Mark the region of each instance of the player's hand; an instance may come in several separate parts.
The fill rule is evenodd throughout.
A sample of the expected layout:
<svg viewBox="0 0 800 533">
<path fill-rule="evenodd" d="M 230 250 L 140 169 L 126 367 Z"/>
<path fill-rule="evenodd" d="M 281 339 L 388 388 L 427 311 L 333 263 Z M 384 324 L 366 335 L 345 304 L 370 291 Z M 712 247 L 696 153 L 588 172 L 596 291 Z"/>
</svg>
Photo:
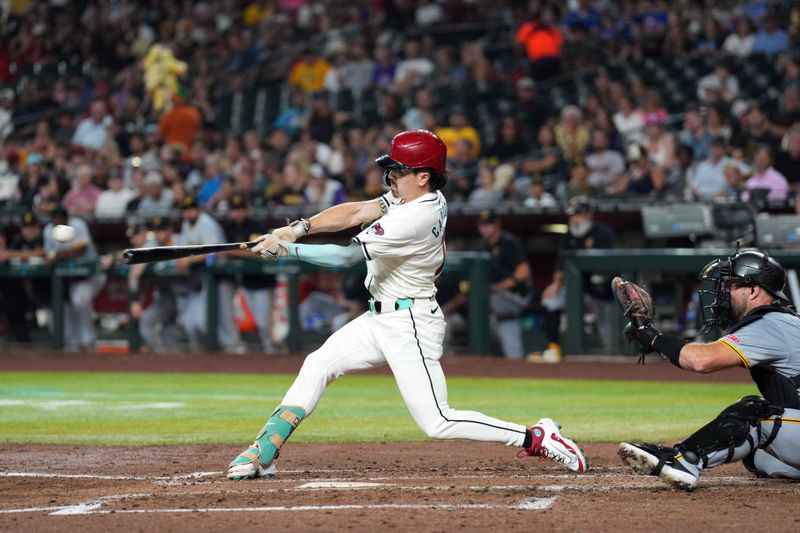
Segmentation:
<svg viewBox="0 0 800 533">
<path fill-rule="evenodd" d="M 277 236 L 273 234 L 265 234 L 256 239 L 259 243 L 250 249 L 253 253 L 262 257 L 264 256 L 263 252 L 266 250 L 276 250 L 277 244 L 281 239 Z"/>
<path fill-rule="evenodd" d="M 275 260 L 281 257 L 287 257 L 289 254 L 289 242 L 281 240 L 276 240 L 273 246 L 265 248 L 258 253 L 260 257 L 266 260 Z"/>
<path fill-rule="evenodd" d="M 132 302 L 130 308 L 130 313 L 133 319 L 138 320 L 140 319 L 143 311 L 142 306 L 140 302 Z"/>
</svg>

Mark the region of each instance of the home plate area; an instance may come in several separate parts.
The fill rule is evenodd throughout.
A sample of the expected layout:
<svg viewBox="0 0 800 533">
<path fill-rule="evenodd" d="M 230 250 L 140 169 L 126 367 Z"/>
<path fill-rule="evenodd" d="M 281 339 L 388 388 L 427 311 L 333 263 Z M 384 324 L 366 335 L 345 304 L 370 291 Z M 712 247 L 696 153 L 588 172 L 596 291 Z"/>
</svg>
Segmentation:
<svg viewBox="0 0 800 533">
<path fill-rule="evenodd" d="M 424 442 L 420 443 L 319 444 L 292 443 L 285 448 L 278 463 L 278 472 L 273 478 L 233 482 L 226 479 L 222 468 L 237 449 L 217 446 L 114 448 L 0 445 L 0 530 L 107 531 L 109 527 L 155 530 L 216 530 L 233 527 L 259 527 L 271 530 L 308 530 L 412 528 L 423 531 L 474 530 L 490 528 L 529 530 L 547 527 L 557 530 L 685 530 L 687 520 L 710 531 L 744 527 L 796 531 L 800 526 L 793 504 L 800 495 L 800 483 L 753 478 L 741 465 L 727 465 L 704 474 L 700 488 L 691 494 L 672 490 L 654 477 L 635 476 L 616 459 L 616 443 L 587 444 L 590 471 L 579 476 L 545 460 L 514 458 L 514 450 L 495 445 L 464 442 Z"/>
</svg>

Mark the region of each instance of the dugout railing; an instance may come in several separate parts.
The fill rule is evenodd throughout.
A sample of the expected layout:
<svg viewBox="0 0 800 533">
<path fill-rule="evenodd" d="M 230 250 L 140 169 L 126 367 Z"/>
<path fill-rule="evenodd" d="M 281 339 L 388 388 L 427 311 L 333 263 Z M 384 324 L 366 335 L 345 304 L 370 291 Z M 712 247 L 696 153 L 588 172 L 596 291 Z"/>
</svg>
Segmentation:
<svg viewBox="0 0 800 533">
<path fill-rule="evenodd" d="M 290 351 L 297 351 L 303 348 L 303 333 L 299 316 L 299 288 L 300 278 L 303 274 L 317 272 L 344 273 L 346 269 L 315 266 L 292 259 L 283 259 L 270 263 L 259 259 L 226 258 L 225 261 L 197 264 L 188 273 L 180 274 L 168 269 L 146 272 L 145 276 L 155 276 L 176 279 L 188 276 L 203 276 L 207 286 L 206 326 L 205 349 L 212 351 L 219 350 L 217 331 L 219 294 L 218 287 L 220 279 L 229 279 L 235 275 L 266 276 L 280 274 L 286 276 L 289 299 L 288 310 L 289 328 L 286 344 Z M 490 348 L 489 313 L 489 255 L 485 252 L 460 251 L 448 253 L 444 272 L 459 275 L 469 280 L 470 289 L 467 295 L 468 321 L 467 341 L 469 351 L 473 353 L 487 353 Z M 39 279 L 46 278 L 50 280 L 51 333 L 50 342 L 52 348 L 61 349 L 64 345 L 64 314 L 67 283 L 69 279 L 80 279 L 93 274 L 101 268 L 97 260 L 73 260 L 55 265 L 21 262 L 0 263 L 0 278 L 25 279 Z M 132 352 L 138 351 L 141 346 L 137 321 L 129 317 L 127 332 L 128 349 Z M 104 271 L 110 276 L 125 277 L 128 272 L 128 266 L 119 264 Z"/>
</svg>

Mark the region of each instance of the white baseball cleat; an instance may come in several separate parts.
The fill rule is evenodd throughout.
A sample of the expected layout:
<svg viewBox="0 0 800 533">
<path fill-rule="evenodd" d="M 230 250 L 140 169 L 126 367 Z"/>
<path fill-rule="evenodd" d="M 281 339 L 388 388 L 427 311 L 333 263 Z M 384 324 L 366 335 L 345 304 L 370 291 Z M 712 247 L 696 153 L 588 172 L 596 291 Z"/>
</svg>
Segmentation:
<svg viewBox="0 0 800 533">
<path fill-rule="evenodd" d="M 640 475 L 656 475 L 663 481 L 675 488 L 690 491 L 698 486 L 698 476 L 687 469 L 679 460 L 680 456 L 676 454 L 676 449 L 648 443 L 634 444 L 622 442 L 619 447 L 618 454 L 622 461 Z"/>
<path fill-rule="evenodd" d="M 543 418 L 528 430 L 532 438 L 531 446 L 520 451 L 517 457 L 534 456 L 551 459 L 572 471 L 581 473 L 586 471 L 588 467 L 585 455 L 578 445 L 572 440 L 560 434 L 560 426 L 551 419 Z"/>
</svg>

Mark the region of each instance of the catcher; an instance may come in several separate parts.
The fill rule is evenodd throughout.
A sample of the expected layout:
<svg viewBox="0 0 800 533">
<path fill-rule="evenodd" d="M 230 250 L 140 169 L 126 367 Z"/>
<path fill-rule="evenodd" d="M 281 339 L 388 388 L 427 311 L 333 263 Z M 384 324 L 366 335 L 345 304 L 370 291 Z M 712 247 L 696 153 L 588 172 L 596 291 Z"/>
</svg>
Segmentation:
<svg viewBox="0 0 800 533">
<path fill-rule="evenodd" d="M 646 291 L 633 283 L 614 278 L 611 287 L 630 322 L 623 333 L 630 342 L 635 342 L 642 356 L 655 352 L 679 368 L 705 373 L 738 366 L 748 369 L 761 394 L 745 397 L 724 409 L 716 418 L 673 447 L 644 443 L 639 444 L 621 443 L 618 452 L 620 458 L 638 474 L 658 476 L 673 487 L 690 490 L 695 488 L 704 469 L 740 460 L 755 476 L 800 479 L 800 323 L 800 318 L 783 291 L 786 278 L 784 268 L 765 252 L 753 249 L 740 251 L 725 259 L 714 260 L 705 267 L 700 276 L 701 281 L 713 283 L 713 289 L 700 290 L 704 324 L 702 333 L 716 326 L 728 332 L 712 343 L 687 342 L 680 338 L 663 334 L 653 325 L 654 307 Z"/>
</svg>

